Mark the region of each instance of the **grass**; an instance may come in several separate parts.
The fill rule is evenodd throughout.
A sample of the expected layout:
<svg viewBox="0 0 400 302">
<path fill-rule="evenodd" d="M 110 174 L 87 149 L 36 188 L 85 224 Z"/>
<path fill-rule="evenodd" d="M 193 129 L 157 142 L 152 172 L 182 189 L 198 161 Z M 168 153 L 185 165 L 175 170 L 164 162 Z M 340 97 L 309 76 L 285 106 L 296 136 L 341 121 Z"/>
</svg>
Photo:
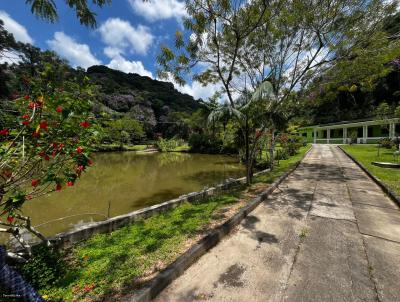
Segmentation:
<svg viewBox="0 0 400 302">
<path fill-rule="evenodd" d="M 174 152 L 186 152 L 190 150 L 190 148 L 188 144 L 186 143 L 182 145 L 175 148 L 169 151 Z"/>
<path fill-rule="evenodd" d="M 377 156 L 378 152 L 378 148 L 377 145 L 347 145 L 342 147 L 361 163 L 375 176 L 390 187 L 396 194 L 400 196 L 400 169 L 384 168 L 375 166 L 370 163 L 374 161 L 394 162 L 393 151 L 395 150 L 391 149 L 380 148 L 380 153 L 379 157 Z"/>
<path fill-rule="evenodd" d="M 255 177 L 254 182 L 262 182 L 271 183 L 279 177 L 283 175 L 288 169 L 299 161 L 310 148 L 311 144 L 307 144 L 306 146 L 301 147 L 299 151 L 296 155 L 292 156 L 285 160 L 279 160 L 279 162 L 276 162 L 274 170 L 268 173 Z"/>
<path fill-rule="evenodd" d="M 210 228 L 232 216 L 240 208 L 262 191 L 272 182 L 280 176 L 299 160 L 310 147 L 302 147 L 298 154 L 286 160 L 281 160 L 273 172 L 256 177 L 251 187 L 238 187 L 227 193 L 209 199 L 200 203 L 186 203 L 167 212 L 137 222 L 130 226 L 124 227 L 109 234 L 102 234 L 96 235 L 64 252 L 63 261 L 59 260 L 63 271 L 60 277 L 45 288 L 40 289 L 40 293 L 46 296 L 52 301 L 94 301 L 103 300 L 106 296 L 111 301 L 116 301 L 128 290 L 130 291 L 152 277 L 160 270 L 172 262 L 193 243 L 206 233 Z M 35 272 L 34 277 L 46 275 L 49 269 L 42 265 L 43 272 Z M 29 280 L 35 284 L 43 284 L 35 280 Z"/>
<path fill-rule="evenodd" d="M 140 284 L 139 278 L 157 271 L 157 266 L 161 267 L 172 262 L 184 249 L 184 243 L 189 239 L 196 236 L 212 218 L 212 214 L 222 207 L 229 205 L 238 201 L 237 192 L 229 195 L 222 195 L 199 204 L 186 203 L 168 212 L 154 216 L 118 230 L 106 235 L 96 235 L 73 249 L 66 258 L 69 268 L 65 276 L 61 279 L 51 288 L 41 291 L 42 295 L 47 295 L 54 300 L 66 301 L 83 300 L 89 298 L 96 300 L 105 294 L 114 294 L 135 283 Z"/>
</svg>

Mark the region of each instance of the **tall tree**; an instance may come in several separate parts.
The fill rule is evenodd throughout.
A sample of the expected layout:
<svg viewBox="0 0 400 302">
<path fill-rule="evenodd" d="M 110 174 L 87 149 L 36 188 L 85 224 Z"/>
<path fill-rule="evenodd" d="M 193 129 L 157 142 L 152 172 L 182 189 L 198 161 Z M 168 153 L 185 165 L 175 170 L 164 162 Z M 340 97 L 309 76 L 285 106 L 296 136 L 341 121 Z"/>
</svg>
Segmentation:
<svg viewBox="0 0 400 302">
<path fill-rule="evenodd" d="M 176 31 L 175 50 L 163 45 L 158 59 L 160 69 L 158 73 L 160 77 L 172 78 L 177 82 L 183 84 L 188 75 L 193 79 L 203 84 L 220 83 L 222 93 L 233 109 L 237 108 L 236 97 L 248 90 L 255 90 L 261 82 L 268 80 L 272 85 L 274 96 L 278 103 L 284 104 L 293 100 L 297 92 L 305 89 L 310 81 L 337 61 L 351 55 L 354 49 L 361 47 L 367 50 L 371 41 L 380 35 L 383 19 L 395 9 L 395 3 L 384 3 L 378 0 L 340 0 L 336 1 L 324 0 L 298 0 L 294 1 L 274 0 L 237 1 L 215 0 L 192 0 L 187 2 L 188 17 L 184 22 L 187 32 Z M 245 124 L 241 124 L 242 132 L 245 140 Z"/>
</svg>

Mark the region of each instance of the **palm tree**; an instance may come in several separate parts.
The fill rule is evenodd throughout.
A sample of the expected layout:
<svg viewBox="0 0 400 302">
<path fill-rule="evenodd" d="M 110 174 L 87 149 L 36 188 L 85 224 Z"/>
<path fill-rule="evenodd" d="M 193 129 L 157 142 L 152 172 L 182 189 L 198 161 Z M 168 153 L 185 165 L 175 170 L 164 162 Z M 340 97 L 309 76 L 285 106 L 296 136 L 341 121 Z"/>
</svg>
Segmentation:
<svg viewBox="0 0 400 302">
<path fill-rule="evenodd" d="M 255 91 L 251 94 L 246 91 L 241 94 L 235 101 L 235 108 L 229 103 L 225 103 L 221 105 L 216 105 L 212 110 L 208 118 L 209 123 L 222 120 L 227 117 L 235 119 L 238 123 L 244 142 L 244 160 L 246 167 L 246 176 L 247 184 L 252 183 L 254 161 L 262 136 L 267 129 L 272 129 L 272 136 L 270 152 L 272 154 L 270 167 L 273 168 L 273 155 L 276 138 L 274 135 L 275 129 L 279 129 L 285 120 L 281 108 L 274 95 L 272 84 L 268 80 L 259 85 Z"/>
</svg>

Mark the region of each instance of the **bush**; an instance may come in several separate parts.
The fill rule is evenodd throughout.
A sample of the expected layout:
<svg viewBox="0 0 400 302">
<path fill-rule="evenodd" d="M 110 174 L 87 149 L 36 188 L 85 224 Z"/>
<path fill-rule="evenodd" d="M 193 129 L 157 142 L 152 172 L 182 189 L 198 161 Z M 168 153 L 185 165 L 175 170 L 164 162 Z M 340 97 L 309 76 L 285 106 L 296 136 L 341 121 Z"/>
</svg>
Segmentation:
<svg viewBox="0 0 400 302">
<path fill-rule="evenodd" d="M 213 154 L 238 154 L 238 149 L 234 145 L 230 144 L 226 144 L 220 139 L 207 134 L 192 134 L 189 139 L 190 152 L 200 153 Z"/>
<path fill-rule="evenodd" d="M 164 152 L 173 151 L 179 147 L 184 145 L 186 143 L 181 139 L 175 139 L 177 138 L 170 139 L 166 139 L 160 138 L 156 143 L 157 148 L 162 152 Z"/>
<path fill-rule="evenodd" d="M 379 143 L 380 146 L 387 149 L 392 149 L 395 145 L 393 141 L 389 138 L 384 138 L 380 140 Z"/>
<path fill-rule="evenodd" d="M 63 277 L 66 271 L 66 265 L 60 253 L 56 250 L 54 250 L 45 246 L 39 246 L 33 249 L 33 255 L 26 263 L 17 265 L 17 270 L 19 271 L 26 281 L 30 283 L 34 288 L 41 289 L 45 289 L 53 285 Z"/>
<path fill-rule="evenodd" d="M 294 135 L 281 134 L 280 138 L 279 136 L 279 141 L 282 147 L 284 153 L 287 153 L 287 156 L 292 156 L 298 153 L 299 149 L 303 146 L 302 137 L 301 137 Z M 285 158 L 280 158 L 283 159 L 287 159 Z"/>
</svg>

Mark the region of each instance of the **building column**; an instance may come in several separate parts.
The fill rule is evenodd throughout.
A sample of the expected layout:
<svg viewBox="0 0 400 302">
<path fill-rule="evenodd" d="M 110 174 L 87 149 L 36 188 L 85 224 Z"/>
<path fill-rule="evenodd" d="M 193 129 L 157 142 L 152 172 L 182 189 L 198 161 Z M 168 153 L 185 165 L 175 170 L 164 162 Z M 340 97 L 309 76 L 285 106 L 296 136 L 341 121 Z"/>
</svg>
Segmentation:
<svg viewBox="0 0 400 302">
<path fill-rule="evenodd" d="M 389 136 L 390 138 L 394 138 L 395 136 L 395 123 L 390 123 L 389 126 Z"/>
<path fill-rule="evenodd" d="M 367 143 L 368 131 L 368 126 L 366 125 L 364 126 L 363 127 L 363 143 L 365 144 Z"/>
<path fill-rule="evenodd" d="M 332 129 L 328 128 L 327 131 L 327 142 L 329 145 L 330 141 L 330 130 Z"/>
<path fill-rule="evenodd" d="M 346 144 L 347 142 L 347 128 L 343 128 L 343 144 Z"/>
<path fill-rule="evenodd" d="M 317 137 L 317 132 L 316 128 L 313 129 L 314 133 L 314 145 L 316 143 Z"/>
</svg>

